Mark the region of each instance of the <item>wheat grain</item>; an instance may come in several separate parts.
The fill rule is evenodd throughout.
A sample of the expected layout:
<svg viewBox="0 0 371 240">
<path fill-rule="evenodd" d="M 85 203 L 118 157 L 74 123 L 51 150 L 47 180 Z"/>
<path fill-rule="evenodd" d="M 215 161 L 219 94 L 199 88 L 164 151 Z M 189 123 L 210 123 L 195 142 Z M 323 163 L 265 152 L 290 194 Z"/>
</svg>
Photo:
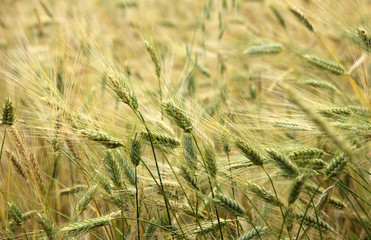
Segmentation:
<svg viewBox="0 0 371 240">
<path fill-rule="evenodd" d="M 276 206 L 283 206 L 283 205 L 282 201 L 275 196 L 268 190 L 261 186 L 259 186 L 254 183 L 248 182 L 247 185 L 248 190 L 255 194 L 258 197 L 262 199 L 268 203 L 273 205 Z"/>
<path fill-rule="evenodd" d="M 138 108 L 138 101 L 135 94 L 131 91 L 127 85 L 119 76 L 112 73 L 108 75 L 108 79 L 110 83 L 111 87 L 119 98 L 120 98 L 122 102 L 126 104 L 131 108 L 135 110 Z"/>
<path fill-rule="evenodd" d="M 14 221 L 18 226 L 21 226 L 22 224 L 23 218 L 22 213 L 18 206 L 14 203 L 8 203 L 8 209 L 9 219 Z"/>
<path fill-rule="evenodd" d="M 204 154 L 206 166 L 205 167 L 207 171 L 208 174 L 213 178 L 215 178 L 217 173 L 216 157 L 215 154 L 214 150 L 209 146 L 205 146 L 204 149 Z"/>
<path fill-rule="evenodd" d="M 239 138 L 236 138 L 234 142 L 235 147 L 247 158 L 254 164 L 258 166 L 262 166 L 264 163 L 264 158 L 260 152 L 253 147 L 249 145 L 243 140 Z"/>
<path fill-rule="evenodd" d="M 300 194 L 305 182 L 305 177 L 304 175 L 300 175 L 294 180 L 290 188 L 288 198 L 288 204 L 290 205 L 294 203 L 299 196 L 299 194 Z"/>
<path fill-rule="evenodd" d="M 237 240 L 248 240 L 256 238 L 261 236 L 263 233 L 267 228 L 267 227 L 256 226 L 254 229 L 252 229 L 248 232 L 238 238 Z"/>
<path fill-rule="evenodd" d="M 162 105 L 163 109 L 164 107 L 165 112 L 174 122 L 177 126 L 181 128 L 187 133 L 188 133 L 192 132 L 193 128 L 193 125 L 190 119 L 186 114 L 184 111 L 177 107 L 172 103 L 168 101 L 169 102 L 163 102 Z"/>
<path fill-rule="evenodd" d="M 235 201 L 222 194 L 218 194 L 216 202 L 221 206 L 225 208 L 226 210 L 230 212 L 235 216 L 245 216 L 246 214 L 244 208 L 239 204 Z"/>
<path fill-rule="evenodd" d="M 347 163 L 347 159 L 345 154 L 343 153 L 334 158 L 330 163 L 328 166 L 325 171 L 325 179 L 329 179 L 329 178 L 337 176 L 345 167 Z"/>
<path fill-rule="evenodd" d="M 105 166 L 109 176 L 116 187 L 121 188 L 121 173 L 120 168 L 111 150 L 105 150 L 103 160 Z"/>
<path fill-rule="evenodd" d="M 292 14 L 306 27 L 309 31 L 316 32 L 316 31 L 312 23 L 302 12 L 295 8 L 290 6 L 289 9 Z"/>
<path fill-rule="evenodd" d="M 323 89 L 327 90 L 332 91 L 332 92 L 337 90 L 336 86 L 328 81 L 320 80 L 311 79 L 309 80 L 304 81 L 304 84 L 307 85 L 314 87 Z"/>
<path fill-rule="evenodd" d="M 2 115 L 1 123 L 0 124 L 3 124 L 8 126 L 12 126 L 15 120 L 15 108 L 11 99 L 9 98 L 7 98 L 4 104 Z"/>
<path fill-rule="evenodd" d="M 301 221 L 303 218 L 304 216 L 304 220 L 303 224 L 306 226 L 312 227 L 317 229 L 321 228 L 321 231 L 328 232 L 334 230 L 330 227 L 331 226 L 322 220 L 323 219 L 318 218 L 318 222 L 317 219 L 315 216 L 305 215 L 298 213 L 293 213 L 295 214 L 295 218 L 299 221 Z"/>
<path fill-rule="evenodd" d="M 333 61 L 322 59 L 316 56 L 309 55 L 305 55 L 304 58 L 311 64 L 317 67 L 318 68 L 328 71 L 336 75 L 343 75 L 345 72 L 344 68 L 340 65 L 337 63 Z"/>
<path fill-rule="evenodd" d="M 124 145 L 122 141 L 119 139 L 113 137 L 104 132 L 100 131 L 84 130 L 80 130 L 80 133 L 84 136 L 90 140 L 98 142 L 108 148 L 115 148 L 120 147 Z"/>
<path fill-rule="evenodd" d="M 49 240 L 57 240 L 57 235 L 53 222 L 45 216 L 40 214 L 38 214 L 37 219 L 40 224 L 41 225 Z"/>
<path fill-rule="evenodd" d="M 163 147 L 173 148 L 171 149 L 179 147 L 181 145 L 180 141 L 172 137 L 165 134 L 159 133 L 153 133 L 149 134 L 148 132 L 144 132 L 144 131 L 139 134 L 141 138 L 148 141 L 152 138 L 160 145 L 165 146 Z"/>
<path fill-rule="evenodd" d="M 77 208 L 76 216 L 80 216 L 87 208 L 90 202 L 92 201 L 97 190 L 97 186 L 92 186 L 94 187 L 90 187 L 81 199 L 78 201 Z"/>
<path fill-rule="evenodd" d="M 78 237 L 83 235 L 87 233 L 91 230 L 96 228 L 110 224 L 110 223 L 112 219 L 111 217 L 98 217 L 100 218 L 87 219 L 82 221 L 69 224 L 61 229 L 61 233 L 65 235 L 67 237 Z"/>
<path fill-rule="evenodd" d="M 281 52 L 282 50 L 282 44 L 272 43 L 270 44 L 255 45 L 248 48 L 244 51 L 245 54 L 252 55 L 256 55 L 273 54 L 277 54 Z"/>
<path fill-rule="evenodd" d="M 279 168 L 283 170 L 286 175 L 291 178 L 298 176 L 299 172 L 299 170 L 287 157 L 280 153 L 274 150 L 270 149 L 267 150 L 267 151 L 270 156 L 274 161 L 274 162 Z"/>
<path fill-rule="evenodd" d="M 5 148 L 5 153 L 7 154 L 11 161 L 14 167 L 15 171 L 27 181 L 27 178 L 26 173 L 22 165 L 18 159 L 11 153 L 6 149 Z"/>
<path fill-rule="evenodd" d="M 132 164 L 136 167 L 138 166 L 141 160 L 142 148 L 140 139 L 134 138 L 131 141 L 130 159 L 131 159 Z M 126 166 L 126 164 L 124 165 Z M 126 169 L 126 167 L 124 168 Z"/>
</svg>

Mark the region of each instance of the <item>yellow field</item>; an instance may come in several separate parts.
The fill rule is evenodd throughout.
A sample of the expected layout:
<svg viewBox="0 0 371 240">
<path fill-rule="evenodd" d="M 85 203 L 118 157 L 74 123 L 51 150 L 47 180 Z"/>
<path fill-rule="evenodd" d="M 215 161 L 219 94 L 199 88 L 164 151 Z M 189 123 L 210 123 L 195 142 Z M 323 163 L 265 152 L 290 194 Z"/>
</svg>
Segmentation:
<svg viewBox="0 0 371 240">
<path fill-rule="evenodd" d="M 370 22 L 371 3 L 367 0 L 205 0 L 201 1 L 137 0 L 31 0 L 1 0 L 0 8 L 0 239 L 297 239 L 371 239 L 371 110 L 371 35 Z"/>
</svg>

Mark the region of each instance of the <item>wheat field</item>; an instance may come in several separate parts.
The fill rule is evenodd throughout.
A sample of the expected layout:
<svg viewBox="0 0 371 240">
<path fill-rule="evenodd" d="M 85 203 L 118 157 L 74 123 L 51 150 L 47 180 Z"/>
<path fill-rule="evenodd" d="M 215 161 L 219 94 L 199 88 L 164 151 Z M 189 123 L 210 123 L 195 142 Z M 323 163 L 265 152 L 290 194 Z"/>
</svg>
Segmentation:
<svg viewBox="0 0 371 240">
<path fill-rule="evenodd" d="M 289 239 L 301 240 L 328 239 L 371 239 L 371 23 L 371 2 L 367 0 L 189 0 L 180 1 L 158 0 L 1 0 L 0 8 L 0 239 L 195 239 Z"/>
</svg>

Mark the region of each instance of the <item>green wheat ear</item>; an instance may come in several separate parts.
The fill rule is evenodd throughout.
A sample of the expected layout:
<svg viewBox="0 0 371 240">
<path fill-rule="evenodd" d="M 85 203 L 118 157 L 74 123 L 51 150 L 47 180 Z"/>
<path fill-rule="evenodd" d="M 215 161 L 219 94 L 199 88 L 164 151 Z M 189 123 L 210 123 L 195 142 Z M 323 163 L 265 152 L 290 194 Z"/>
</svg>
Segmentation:
<svg viewBox="0 0 371 240">
<path fill-rule="evenodd" d="M 205 146 L 204 149 L 204 153 L 206 166 L 205 166 L 208 173 L 212 178 L 215 178 L 217 173 L 216 156 L 214 150 L 209 146 Z"/>
<path fill-rule="evenodd" d="M 256 239 L 256 238 L 261 236 L 267 228 L 267 227 L 256 226 L 256 227 L 243 235 L 238 238 L 237 240 L 247 240 Z"/>
<path fill-rule="evenodd" d="M 345 167 L 347 163 L 347 159 L 345 154 L 343 152 L 342 154 L 335 157 L 330 163 L 325 171 L 325 179 L 329 179 L 329 178 L 337 176 L 338 174 L 342 172 L 342 171 Z"/>
<path fill-rule="evenodd" d="M 281 44 L 273 43 L 271 44 L 265 44 L 252 46 L 248 48 L 244 51 L 245 54 L 252 55 L 260 55 L 273 54 L 277 54 L 281 52 L 282 50 L 282 46 Z"/>
<path fill-rule="evenodd" d="M 327 81 L 321 80 L 309 79 L 311 80 L 308 80 L 304 81 L 304 84 L 310 86 L 317 88 L 319 88 L 331 91 L 336 91 L 337 89 L 335 85 Z"/>
<path fill-rule="evenodd" d="M 312 23 L 302 12 L 297 9 L 290 6 L 289 9 L 292 14 L 305 26 L 308 30 L 314 32 L 316 31 Z"/>
<path fill-rule="evenodd" d="M 215 230 L 216 226 L 218 226 L 219 222 L 217 220 L 213 220 L 210 224 L 210 222 L 208 222 L 202 225 L 202 231 L 200 227 L 197 227 L 195 231 L 193 233 L 199 236 L 199 235 L 208 233 Z M 231 221 L 232 220 L 228 220 L 220 219 L 220 225 L 221 227 L 226 225 L 227 223 L 227 221 Z"/>
<path fill-rule="evenodd" d="M 148 132 L 143 131 L 139 133 L 139 138 L 147 141 L 150 142 L 150 141 L 152 137 L 155 141 L 155 143 L 172 149 L 179 147 L 181 145 L 180 141 L 166 134 L 160 133 L 153 133 L 149 134 Z"/>
<path fill-rule="evenodd" d="M 288 201 L 289 205 L 293 204 L 299 196 L 299 194 L 300 194 L 305 182 L 305 176 L 303 175 L 301 175 L 297 177 L 292 184 L 289 192 Z"/>
<path fill-rule="evenodd" d="M 188 133 L 192 132 L 193 128 L 193 125 L 190 119 L 186 114 L 184 111 L 177 107 L 172 103 L 168 101 L 169 102 L 164 102 L 163 101 L 162 106 L 165 112 L 168 116 L 176 125 L 184 130 L 184 132 Z"/>
<path fill-rule="evenodd" d="M 104 132 L 100 131 L 95 131 L 83 129 L 84 130 L 80 130 L 80 132 L 83 136 L 92 141 L 98 142 L 108 148 L 115 148 L 120 147 L 124 145 L 122 141 L 119 139 L 113 137 Z"/>
<path fill-rule="evenodd" d="M 273 160 L 276 166 L 283 170 L 287 177 L 293 178 L 299 175 L 299 170 L 297 166 L 296 166 L 284 155 L 283 154 L 271 149 L 268 149 L 267 151 L 269 155 Z"/>
<path fill-rule="evenodd" d="M 76 217 L 80 216 L 87 208 L 89 204 L 93 199 L 95 194 L 96 194 L 97 188 L 97 186 L 92 186 L 94 187 L 89 188 L 87 192 L 84 195 L 79 201 L 77 205 Z"/>
<path fill-rule="evenodd" d="M 343 75 L 345 72 L 344 68 L 340 65 L 337 63 L 333 61 L 323 59 L 316 56 L 308 55 L 304 55 L 304 58 L 312 65 L 316 67 L 327 71 L 332 73 L 336 75 Z"/>
<path fill-rule="evenodd" d="M 155 50 L 152 44 L 151 45 L 148 41 L 144 41 L 144 43 L 148 52 L 150 55 L 153 63 L 155 67 L 155 72 L 158 77 L 160 77 L 161 73 L 161 68 L 160 59 L 158 54 Z"/>
<path fill-rule="evenodd" d="M 270 5 L 270 8 L 278 21 L 283 28 L 286 28 L 286 24 L 284 19 L 282 15 L 274 5 Z"/>
<path fill-rule="evenodd" d="M 18 226 L 20 226 L 22 225 L 23 217 L 22 213 L 18 206 L 14 203 L 8 203 L 8 208 L 9 220 L 13 220 Z"/>
<path fill-rule="evenodd" d="M 113 183 L 116 187 L 121 188 L 121 173 L 119 165 L 111 150 L 106 150 L 104 153 L 103 161 L 107 171 Z"/>
<path fill-rule="evenodd" d="M 2 119 L 0 123 L 8 126 L 12 126 L 15 120 L 15 108 L 11 99 L 9 98 L 7 98 L 4 104 L 2 115 Z"/>
<path fill-rule="evenodd" d="M 283 206 L 283 205 L 282 201 L 275 196 L 268 190 L 263 187 L 251 182 L 248 182 L 247 185 L 248 190 L 255 194 L 258 197 L 264 200 L 265 202 L 275 206 Z"/>
<path fill-rule="evenodd" d="M 108 75 L 108 79 L 111 87 L 116 94 L 121 100 L 122 102 L 126 104 L 131 108 L 135 110 L 138 108 L 138 101 L 136 95 L 132 92 L 124 81 L 119 76 L 112 73 L 108 74 L 106 75 Z"/>
<path fill-rule="evenodd" d="M 142 142 L 138 137 L 137 139 L 136 137 L 132 139 L 131 142 L 130 157 L 131 161 L 136 168 L 139 164 L 141 160 L 142 150 Z"/>
<path fill-rule="evenodd" d="M 61 229 L 61 233 L 67 237 L 78 237 L 96 228 L 107 225 L 112 221 L 112 217 L 98 217 L 100 218 L 87 219 L 80 222 L 77 222 L 69 224 Z"/>
<path fill-rule="evenodd" d="M 262 154 L 260 153 L 258 149 L 250 145 L 246 142 L 240 138 L 235 138 L 234 142 L 234 146 L 247 158 L 251 161 L 254 165 L 261 166 L 264 164 L 264 158 Z"/>
<path fill-rule="evenodd" d="M 219 194 L 216 200 L 217 204 L 223 207 L 228 211 L 230 212 L 235 216 L 245 216 L 245 214 L 246 214 L 244 209 L 240 204 L 226 196 L 222 194 Z"/>
<path fill-rule="evenodd" d="M 49 240 L 57 240 L 57 234 L 53 223 L 50 219 L 45 216 L 39 213 L 37 219 L 40 224 L 42 228 L 46 234 Z"/>
<path fill-rule="evenodd" d="M 183 177 L 191 187 L 198 191 L 201 191 L 201 189 L 196 179 L 196 177 L 193 172 L 189 170 L 187 166 L 183 165 L 180 168 L 181 173 Z"/>
<path fill-rule="evenodd" d="M 321 211 L 324 207 L 329 201 L 331 197 L 331 195 L 333 191 L 333 186 L 331 186 L 325 190 L 320 196 L 315 206 L 317 211 Z"/>
<path fill-rule="evenodd" d="M 136 178 L 135 173 L 135 169 L 126 157 L 123 157 L 124 163 L 124 172 L 126 176 L 129 180 L 129 182 L 133 185 L 135 185 L 138 179 Z"/>
<path fill-rule="evenodd" d="M 304 220 L 303 225 L 312 227 L 317 229 L 321 228 L 320 229 L 325 232 L 333 231 L 333 230 L 329 224 L 322 220 L 323 219 L 318 218 L 318 222 L 317 219 L 315 216 L 308 215 L 304 215 L 300 213 L 294 213 L 295 218 L 299 221 L 301 221 L 304 217 Z"/>
</svg>

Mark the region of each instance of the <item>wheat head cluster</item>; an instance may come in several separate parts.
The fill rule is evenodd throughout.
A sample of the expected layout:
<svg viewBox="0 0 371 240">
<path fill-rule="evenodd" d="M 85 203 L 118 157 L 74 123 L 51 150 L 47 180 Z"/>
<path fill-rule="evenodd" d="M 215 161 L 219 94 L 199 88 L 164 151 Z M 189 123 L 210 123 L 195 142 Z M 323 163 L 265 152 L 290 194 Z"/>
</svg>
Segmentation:
<svg viewBox="0 0 371 240">
<path fill-rule="evenodd" d="M 128 239 L 223 239 L 260 239 L 310 240 L 321 239 L 362 240 L 371 239 L 371 2 L 366 0 L 125 0 L 1 0 L 0 5 L 0 239 L 105 239 L 109 240 Z"/>
</svg>

